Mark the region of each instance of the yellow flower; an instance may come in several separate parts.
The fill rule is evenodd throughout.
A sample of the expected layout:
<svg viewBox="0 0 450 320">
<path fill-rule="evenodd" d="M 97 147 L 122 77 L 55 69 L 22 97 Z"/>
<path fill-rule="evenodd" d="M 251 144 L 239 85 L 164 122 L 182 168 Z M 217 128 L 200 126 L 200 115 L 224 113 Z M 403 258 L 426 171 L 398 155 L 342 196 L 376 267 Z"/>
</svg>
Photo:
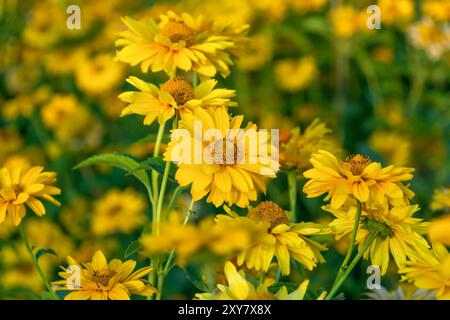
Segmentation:
<svg viewBox="0 0 450 320">
<path fill-rule="evenodd" d="M 180 115 L 184 112 L 188 112 L 195 108 L 199 107 L 236 106 L 236 104 L 230 100 L 235 94 L 235 90 L 219 89 L 213 89 L 218 82 L 212 79 L 204 81 L 194 89 L 187 81 L 180 77 L 175 77 L 167 81 L 158 89 L 155 85 L 146 82 L 136 77 L 130 77 L 126 80 L 141 91 L 137 92 L 133 91 L 123 92 L 119 97 L 123 101 L 130 104 L 122 110 L 121 116 L 132 114 L 137 114 L 145 116 L 144 121 L 144 125 L 151 125 L 157 118 L 160 125 L 164 123 L 176 114 Z"/>
<path fill-rule="evenodd" d="M 359 28 L 358 17 L 358 13 L 355 8 L 349 5 L 342 5 L 332 9 L 329 18 L 331 22 L 333 31 L 338 36 L 345 39 L 349 38 L 357 32 Z"/>
<path fill-rule="evenodd" d="M 426 233 L 427 224 L 420 219 L 412 217 L 419 209 L 417 205 L 413 205 L 390 207 L 387 205 L 382 208 L 373 209 L 363 208 L 356 238 L 356 242 L 361 249 L 371 232 L 378 232 L 378 235 L 363 255 L 364 260 L 371 259 L 372 264 L 380 267 L 382 276 L 386 273 L 390 259 L 391 254 L 397 266 L 401 267 L 405 264 L 406 260 L 414 251 L 427 250 L 428 244 L 421 234 Z M 349 205 L 337 210 L 328 206 L 322 208 L 332 214 L 337 218 L 328 225 L 333 231 L 337 240 L 341 239 L 352 234 L 357 208 L 353 205 Z"/>
<path fill-rule="evenodd" d="M 430 59 L 437 61 L 442 55 L 450 50 L 450 28 L 447 26 L 442 26 L 438 25 L 432 20 L 428 18 L 425 18 L 420 21 L 412 25 L 409 29 L 409 37 L 412 43 L 416 48 L 420 48 L 425 50 Z"/>
<path fill-rule="evenodd" d="M 287 0 L 288 3 L 296 10 L 303 14 L 305 13 L 318 11 L 320 10 L 327 4 L 328 0 L 300 0 L 302 1 L 294 0 Z"/>
<path fill-rule="evenodd" d="M 218 72 L 224 77 L 230 74 L 229 67 L 232 63 L 231 54 L 236 47 L 235 41 L 240 41 L 248 26 L 244 25 L 236 28 L 218 28 L 214 26 L 212 21 L 208 20 L 201 16 L 195 19 L 191 15 L 184 13 L 180 16 L 169 10 L 166 14 L 162 14 L 158 23 L 151 19 L 140 21 L 134 20 L 128 17 L 122 19 L 129 29 L 121 33 L 121 38 L 116 41 L 116 47 L 123 47 L 117 53 L 117 60 L 134 65 L 141 64 L 141 71 L 146 73 L 150 67 L 152 72 L 165 71 L 169 76 L 174 76 L 178 69 L 186 71 L 193 70 L 206 77 L 212 77 Z"/>
<path fill-rule="evenodd" d="M 253 36 L 249 39 L 249 43 L 247 45 L 243 50 L 242 54 L 238 62 L 240 69 L 247 71 L 254 71 L 259 69 L 267 63 L 272 57 L 273 50 L 272 45 L 272 40 L 267 34 L 262 33 Z"/>
<path fill-rule="evenodd" d="M 280 60 L 275 63 L 274 71 L 276 80 L 278 85 L 283 89 L 290 92 L 294 92 L 299 91 L 307 87 L 311 81 L 315 78 L 318 72 L 315 59 L 312 57 L 303 57 L 298 60 L 288 59 Z"/>
<path fill-rule="evenodd" d="M 165 253 L 175 250 L 178 265 L 185 265 L 196 253 L 209 253 L 213 255 L 212 258 L 219 258 L 223 257 L 227 259 L 248 247 L 255 240 L 253 240 L 261 231 L 261 227 L 253 224 L 243 224 L 227 223 L 217 224 L 212 217 L 204 218 L 198 223 L 183 223 L 181 215 L 175 211 L 171 215 L 169 220 L 160 224 L 160 235 L 150 234 L 145 234 L 140 238 L 143 248 L 143 253 L 148 256 L 152 256 L 156 254 Z"/>
<path fill-rule="evenodd" d="M 2 107 L 2 115 L 7 119 L 15 119 L 20 116 L 27 117 L 31 116 L 35 107 L 34 103 L 30 97 L 26 95 L 19 95 L 13 99 L 5 101 Z"/>
<path fill-rule="evenodd" d="M 260 270 L 265 272 L 268 270 L 273 258 L 276 257 L 283 275 L 289 275 L 291 258 L 305 266 L 308 270 L 312 270 L 317 264 L 317 262 L 325 262 L 320 252 L 327 248 L 308 238 L 308 236 L 324 234 L 329 231 L 317 224 L 311 223 L 290 223 L 286 212 L 273 202 L 266 201 L 249 210 L 246 217 L 242 217 L 227 209 L 229 215 L 218 215 L 216 218 L 218 224 L 252 224 L 265 226 L 259 236 L 253 244 L 238 254 L 237 259 L 238 265 L 245 265 L 248 269 Z"/>
<path fill-rule="evenodd" d="M 450 19 L 450 1 L 446 0 L 426 0 L 422 2 L 422 11 L 424 15 L 429 17 L 437 21 L 448 22 Z"/>
<path fill-rule="evenodd" d="M 224 268 L 227 285 L 219 284 L 217 286 L 217 292 L 213 293 L 208 293 L 196 294 L 195 298 L 202 300 L 280 300 L 303 300 L 309 283 L 308 279 L 303 281 L 298 287 L 297 289 L 290 293 L 288 293 L 287 288 L 283 285 L 275 294 L 268 291 L 267 285 L 262 285 L 255 287 L 251 282 L 247 280 L 243 271 L 239 272 L 237 271 L 235 266 L 230 262 L 226 262 Z"/>
<path fill-rule="evenodd" d="M 181 186 L 191 185 L 191 194 L 194 200 L 197 201 L 208 195 L 207 202 L 212 203 L 217 207 L 225 203 L 229 205 L 235 204 L 241 207 L 247 206 L 250 201 L 256 200 L 258 190 L 266 192 L 265 178 L 274 178 L 279 166 L 271 157 L 271 153 L 275 148 L 269 144 L 270 135 L 258 133 L 256 125 L 249 123 L 246 128 L 239 130 L 243 121 L 243 116 L 236 116 L 231 119 L 225 108 L 220 107 L 212 109 L 195 108 L 192 112 L 182 114 L 178 129 L 172 132 L 172 137 L 179 137 L 170 142 L 164 155 L 165 161 L 175 161 L 179 163 L 175 178 Z M 195 152 L 190 152 L 193 145 Z"/>
<path fill-rule="evenodd" d="M 434 243 L 432 250 L 426 251 L 420 251 L 411 256 L 404 267 L 399 270 L 399 273 L 402 274 L 402 280 L 407 281 L 414 284 L 416 287 L 431 290 L 435 290 L 436 299 L 450 300 L 450 255 L 446 248 L 441 243 Z"/>
<path fill-rule="evenodd" d="M 433 242 L 440 242 L 448 246 L 450 246 L 450 213 L 432 220 L 430 223 L 429 229 L 428 231 L 430 239 Z"/>
<path fill-rule="evenodd" d="M 338 150 L 335 146 L 326 136 L 331 130 L 327 128 L 325 124 L 321 122 L 316 118 L 301 134 L 301 130 L 299 127 L 289 131 L 289 133 L 284 142 L 280 136 L 280 162 L 284 165 L 290 167 L 297 167 L 305 170 L 311 168 L 311 164 L 309 161 L 311 155 L 321 149 L 327 150 L 331 152 L 335 152 Z"/>
<path fill-rule="evenodd" d="M 51 196 L 60 194 L 61 190 L 51 185 L 56 182 L 56 172 L 43 172 L 43 167 L 34 167 L 25 170 L 17 166 L 11 169 L 4 167 L 0 169 L 0 223 L 4 223 L 7 212 L 15 226 L 19 225 L 22 219 L 26 214 L 26 205 L 38 216 L 43 216 L 46 212 L 45 208 L 42 203 L 41 199 L 49 201 L 58 206 L 61 204 Z"/>
<path fill-rule="evenodd" d="M 131 232 L 145 223 L 147 219 L 145 214 L 146 202 L 142 195 L 130 189 L 123 190 L 114 189 L 105 194 L 102 198 L 95 202 L 92 219 L 92 230 L 95 235 L 105 235 L 117 232 L 121 232 L 126 234 Z"/>
<path fill-rule="evenodd" d="M 381 15 L 381 20 L 383 24 L 388 24 L 388 25 L 396 23 L 404 23 L 409 21 L 413 18 L 415 13 L 414 2 L 410 0 L 378 0 L 378 6 L 380 7 Z"/>
<path fill-rule="evenodd" d="M 434 190 L 431 206 L 432 211 L 442 210 L 447 211 L 450 209 L 450 187 L 443 187 Z"/>
<path fill-rule="evenodd" d="M 76 68 L 75 73 L 77 86 L 85 93 L 96 96 L 99 95 L 106 95 L 120 83 L 124 69 L 122 64 L 113 61 L 112 55 L 106 54 L 100 54 L 94 57 L 83 59 L 80 64 Z"/>
<path fill-rule="evenodd" d="M 66 258 L 70 268 L 63 268 L 64 271 L 58 274 L 65 280 L 54 281 L 53 285 L 61 286 L 57 290 L 72 291 L 65 296 L 65 300 L 129 300 L 132 294 L 136 294 L 144 296 L 152 296 L 157 291 L 146 280 L 141 279 L 152 271 L 151 267 L 145 267 L 134 271 L 136 266 L 136 262 L 132 260 L 122 261 L 117 259 L 113 259 L 108 263 L 105 257 L 101 251 L 96 251 L 90 263 L 84 263 L 82 267 L 71 257 Z M 77 277 L 74 273 L 79 271 L 79 283 L 76 283 Z M 74 278 L 74 284 L 70 281 Z"/>
<path fill-rule="evenodd" d="M 363 203 L 368 202 L 375 203 L 381 205 L 387 200 L 400 202 L 405 198 L 411 198 L 414 194 L 405 186 L 400 182 L 411 180 L 413 176 L 414 168 L 388 166 L 383 168 L 379 162 L 373 162 L 366 157 L 359 154 L 349 157 L 343 162 L 339 162 L 334 155 L 324 150 L 319 150 L 317 153 L 313 154 L 310 160 L 314 168 L 304 172 L 304 176 L 310 180 L 305 184 L 303 190 L 309 198 L 320 196 L 326 193 L 328 194 L 325 200 L 331 199 L 331 204 L 332 208 L 337 209 L 341 207 L 348 198 L 353 198 Z"/>
<path fill-rule="evenodd" d="M 409 162 L 411 154 L 411 143 L 408 138 L 397 133 L 393 131 L 375 131 L 369 139 L 369 143 L 371 147 L 382 155 L 384 159 L 395 165 L 401 166 L 406 164 Z"/>
</svg>

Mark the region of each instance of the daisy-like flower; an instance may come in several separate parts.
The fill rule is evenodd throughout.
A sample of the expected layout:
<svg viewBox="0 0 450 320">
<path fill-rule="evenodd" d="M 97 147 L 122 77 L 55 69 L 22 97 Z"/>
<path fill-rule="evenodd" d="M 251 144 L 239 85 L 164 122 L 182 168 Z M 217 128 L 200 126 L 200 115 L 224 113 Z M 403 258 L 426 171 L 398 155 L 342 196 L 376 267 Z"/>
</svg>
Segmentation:
<svg viewBox="0 0 450 320">
<path fill-rule="evenodd" d="M 432 20 L 428 18 L 425 18 L 420 21 L 412 25 L 409 29 L 409 37 L 412 43 L 416 48 L 420 48 L 425 50 L 430 59 L 437 61 L 442 55 L 450 50 L 450 28 L 447 26 L 441 26 L 437 24 Z"/>
<path fill-rule="evenodd" d="M 230 100 L 235 94 L 235 90 L 221 89 L 213 89 L 218 82 L 212 79 L 204 81 L 194 89 L 187 81 L 180 77 L 175 77 L 167 81 L 159 88 L 136 77 L 129 77 L 127 81 L 141 91 L 131 91 L 125 92 L 119 95 L 119 99 L 130 104 L 122 110 L 121 116 L 132 114 L 136 114 L 145 116 L 143 124 L 150 125 L 157 119 L 160 125 L 164 123 L 176 114 L 180 116 L 185 112 L 191 112 L 193 108 L 202 107 L 213 107 L 222 106 L 226 107 L 238 105 Z"/>
<path fill-rule="evenodd" d="M 226 262 L 224 268 L 227 285 L 222 284 L 218 284 L 215 292 L 209 293 L 196 294 L 196 299 L 205 300 L 303 300 L 309 283 L 308 279 L 303 281 L 294 292 L 288 293 L 287 287 L 283 286 L 275 293 L 272 293 L 268 290 L 267 285 L 262 285 L 255 287 L 251 282 L 247 280 L 243 271 L 238 272 L 235 266 L 230 262 Z"/>
<path fill-rule="evenodd" d="M 337 151 L 336 147 L 326 136 L 332 131 L 327 128 L 325 124 L 316 119 L 302 132 L 298 127 L 292 130 L 289 130 L 284 136 L 284 140 L 280 139 L 280 161 L 282 165 L 291 168 L 300 168 L 305 170 L 311 168 L 311 164 L 309 160 L 312 154 L 320 149 L 324 149 L 330 151 Z"/>
<path fill-rule="evenodd" d="M 217 207 L 225 203 L 229 205 L 235 204 L 241 207 L 246 207 L 250 201 L 256 200 L 258 191 L 266 192 L 265 178 L 273 178 L 280 165 L 270 157 L 275 148 L 270 142 L 270 135 L 266 134 L 260 134 L 254 124 L 250 123 L 244 129 L 240 129 L 244 116 L 236 116 L 231 119 L 225 107 L 216 108 L 196 108 L 190 113 L 183 113 L 179 122 L 179 129 L 172 131 L 172 140 L 169 144 L 164 155 L 165 161 L 176 161 L 178 166 L 175 178 L 181 186 L 191 185 L 191 194 L 194 200 L 197 201 L 208 195 L 207 202 L 213 203 Z"/>
<path fill-rule="evenodd" d="M 110 191 L 102 198 L 95 203 L 92 219 L 92 230 L 95 235 L 105 235 L 117 232 L 129 233 L 141 226 L 145 223 L 147 219 L 145 214 L 146 202 L 142 195 L 130 189 L 122 190 L 115 189 Z"/>
<path fill-rule="evenodd" d="M 446 248 L 441 243 L 433 243 L 432 250 L 424 251 L 419 251 L 411 255 L 404 267 L 399 270 L 399 273 L 402 274 L 402 280 L 412 283 L 417 287 L 423 289 L 434 290 L 437 299 L 448 300 L 450 299 L 450 254 Z"/>
<path fill-rule="evenodd" d="M 152 72 L 164 71 L 172 77 L 176 74 L 177 68 L 186 71 L 193 70 L 206 77 L 212 77 L 218 72 L 224 77 L 229 75 L 230 71 L 229 66 L 233 63 L 231 58 L 233 52 L 236 48 L 236 42 L 241 43 L 248 26 L 218 28 L 210 21 L 201 16 L 195 19 L 191 15 L 184 13 L 180 16 L 169 10 L 166 14 L 162 14 L 158 23 L 152 19 L 139 21 L 126 17 L 122 19 L 129 30 L 122 32 L 120 39 L 116 41 L 116 46 L 122 48 L 117 53 L 116 59 L 120 61 L 134 65 L 141 64 L 141 72 L 146 72 L 150 67 Z"/>
<path fill-rule="evenodd" d="M 365 252 L 363 258 L 367 260 L 370 258 L 373 265 L 380 266 L 382 276 L 386 273 L 390 259 L 391 254 L 397 266 L 401 267 L 405 264 L 407 257 L 416 251 L 426 251 L 429 247 L 427 242 L 422 236 L 426 231 L 428 224 L 417 218 L 412 215 L 420 209 L 417 205 L 411 205 L 390 207 L 386 204 L 383 208 L 379 208 L 371 210 L 363 207 L 356 237 L 356 242 L 360 249 L 373 231 L 378 233 L 376 238 Z M 336 218 L 328 225 L 335 235 L 336 241 L 352 234 L 357 210 L 356 206 L 351 205 L 340 208 L 339 210 L 333 209 L 329 206 L 323 207 L 323 209 L 333 214 Z"/>
<path fill-rule="evenodd" d="M 41 216 L 45 215 L 46 211 L 44 206 L 40 200 L 46 200 L 58 206 L 61 204 L 51 196 L 55 195 L 59 195 L 62 191 L 58 188 L 51 185 L 56 182 L 56 172 L 44 172 L 42 167 L 36 166 L 29 169 L 25 169 L 20 166 L 13 167 L 5 167 L 0 169 L 0 223 L 4 222 L 7 214 L 11 218 L 14 225 L 19 225 L 22 219 L 26 214 L 26 207 L 29 207 L 36 215 Z"/>
<path fill-rule="evenodd" d="M 382 205 L 387 198 L 391 201 L 400 202 L 404 199 L 410 199 L 415 194 L 400 182 L 412 180 L 414 169 L 412 168 L 388 166 L 383 168 L 379 162 L 373 162 L 365 156 L 358 154 L 347 158 L 344 162 L 340 162 L 335 156 L 324 150 L 320 150 L 310 158 L 313 168 L 304 172 L 304 176 L 310 180 L 305 184 L 303 190 L 309 198 L 320 196 L 327 193 L 325 201 L 331 199 L 331 207 L 338 210 L 349 198 L 353 198 L 363 203 L 368 202 Z"/>
<path fill-rule="evenodd" d="M 216 216 L 216 220 L 219 225 L 223 223 L 231 224 L 232 222 L 240 224 L 263 224 L 265 229 L 251 246 L 241 252 L 237 257 L 237 261 L 238 265 L 245 265 L 249 269 L 266 272 L 269 268 L 274 256 L 277 260 L 283 275 L 290 275 L 290 262 L 291 258 L 305 266 L 308 270 L 312 270 L 318 263 L 325 261 L 320 252 L 327 249 L 326 247 L 308 238 L 308 236 L 325 234 L 329 231 L 320 225 L 312 223 L 290 223 L 286 212 L 276 204 L 270 201 L 266 201 L 249 210 L 246 217 L 240 216 L 226 208 L 228 215 L 220 215 Z"/>
<path fill-rule="evenodd" d="M 65 296 L 65 300 L 129 300 L 132 294 L 137 294 L 143 296 L 152 296 L 156 291 L 143 277 L 147 275 L 152 271 L 151 267 L 145 267 L 134 271 L 136 266 L 136 262 L 132 260 L 122 261 L 117 259 L 113 259 L 108 263 L 104 255 L 101 251 L 96 251 L 91 262 L 80 265 L 70 255 L 67 260 L 70 266 L 58 274 L 65 280 L 59 280 L 52 283 L 59 290 L 72 291 Z"/>
<path fill-rule="evenodd" d="M 432 211 L 442 210 L 446 211 L 450 211 L 450 187 L 442 187 L 434 190 L 433 195 L 431 206 Z"/>
</svg>

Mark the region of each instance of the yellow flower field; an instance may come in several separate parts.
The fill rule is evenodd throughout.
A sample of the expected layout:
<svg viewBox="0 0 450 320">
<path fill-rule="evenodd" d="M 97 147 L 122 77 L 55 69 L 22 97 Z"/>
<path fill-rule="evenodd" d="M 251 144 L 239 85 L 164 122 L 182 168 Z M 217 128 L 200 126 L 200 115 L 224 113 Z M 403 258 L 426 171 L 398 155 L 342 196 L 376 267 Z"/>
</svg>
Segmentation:
<svg viewBox="0 0 450 320">
<path fill-rule="evenodd" d="M 450 0 L 337 0 L 252 0 L 106 1 L 8 0 L 0 3 L 0 299 L 67 300 L 315 300 L 422 299 L 450 300 Z"/>
</svg>

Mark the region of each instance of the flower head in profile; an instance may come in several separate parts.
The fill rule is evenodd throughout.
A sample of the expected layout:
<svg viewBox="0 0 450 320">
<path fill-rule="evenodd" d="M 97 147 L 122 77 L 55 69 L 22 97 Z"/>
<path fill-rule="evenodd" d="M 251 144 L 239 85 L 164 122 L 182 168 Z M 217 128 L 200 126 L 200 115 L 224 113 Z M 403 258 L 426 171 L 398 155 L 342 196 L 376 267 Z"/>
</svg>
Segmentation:
<svg viewBox="0 0 450 320">
<path fill-rule="evenodd" d="M 237 257 L 237 265 L 244 265 L 250 269 L 267 272 L 274 257 L 277 260 L 283 275 L 289 275 L 291 259 L 296 260 L 310 271 L 318 264 L 316 263 L 325 261 L 320 252 L 327 248 L 307 237 L 314 235 L 328 234 L 328 230 L 320 225 L 313 223 L 290 223 L 286 212 L 276 204 L 270 201 L 266 201 L 249 210 L 246 217 L 240 216 L 228 209 L 228 215 L 220 215 L 216 216 L 216 220 L 219 225 L 225 223 L 250 224 L 261 225 L 265 227 L 257 239 L 245 250 L 241 251 Z"/>
<path fill-rule="evenodd" d="M 152 19 L 138 21 L 128 17 L 122 18 L 128 29 L 121 33 L 121 38 L 116 41 L 116 46 L 121 48 L 117 53 L 116 59 L 120 61 L 134 65 L 141 64 L 141 71 L 146 73 L 150 67 L 152 72 L 164 71 L 170 76 L 174 76 L 179 68 L 184 71 L 193 70 L 206 77 L 212 77 L 218 72 L 224 77 L 229 75 L 232 63 L 232 54 L 236 49 L 237 43 L 241 42 L 248 26 L 218 28 L 213 22 L 201 16 L 194 18 L 185 12 L 180 16 L 171 11 L 161 15 L 158 23 Z"/>
<path fill-rule="evenodd" d="M 434 190 L 432 199 L 431 208 L 433 211 L 442 210 L 447 211 L 445 212 L 450 211 L 450 187 L 442 187 Z"/>
<path fill-rule="evenodd" d="M 406 263 L 399 271 L 402 276 L 402 280 L 412 283 L 417 287 L 422 289 L 433 290 L 435 293 L 437 299 L 448 300 L 450 299 L 450 255 L 445 246 L 439 243 L 433 243 L 432 250 L 415 252 Z"/>
<path fill-rule="evenodd" d="M 191 193 L 195 202 L 208 195 L 207 202 L 213 203 L 217 207 L 225 203 L 229 205 L 235 204 L 241 207 L 247 206 L 249 202 L 257 199 L 258 191 L 266 192 L 265 178 L 273 178 L 280 165 L 271 156 L 275 149 L 267 132 L 259 132 L 254 124 L 250 123 L 242 130 L 243 116 L 230 117 L 225 107 L 217 108 L 196 108 L 190 113 L 182 114 L 179 124 L 179 129 L 172 131 L 172 140 L 169 144 L 164 155 L 164 160 L 177 162 L 178 167 L 175 178 L 181 186 L 191 185 Z"/>
<path fill-rule="evenodd" d="M 382 275 L 386 273 L 391 255 L 395 262 L 398 267 L 402 267 L 405 263 L 408 257 L 416 251 L 424 251 L 428 250 L 428 244 L 422 234 L 426 233 L 428 224 L 421 219 L 412 217 L 419 209 L 417 205 L 411 205 L 391 207 L 387 205 L 383 208 L 370 209 L 363 207 L 356 237 L 356 242 L 360 248 L 362 247 L 371 233 L 376 232 L 378 235 L 366 251 L 362 257 L 366 260 L 370 258 L 373 265 L 380 266 Z M 328 206 L 323 209 L 333 214 L 336 218 L 329 225 L 337 240 L 341 239 L 352 234 L 357 208 L 353 205 L 346 205 L 337 210 Z"/>
<path fill-rule="evenodd" d="M 21 221 L 26 214 L 27 207 L 33 211 L 36 215 L 41 216 L 45 215 L 46 211 L 44 206 L 42 200 L 48 201 L 58 206 L 61 204 L 52 197 L 55 195 L 59 195 L 62 191 L 53 185 L 56 181 L 56 172 L 47 172 L 43 171 L 43 167 L 36 166 L 29 169 L 25 169 L 20 166 L 13 167 L 4 167 L 0 169 L 0 223 L 4 222 L 7 214 L 11 218 L 14 225 L 19 225 Z"/>
<path fill-rule="evenodd" d="M 432 243 L 433 242 L 439 242 L 444 244 L 445 245 L 450 246 L 450 214 L 446 214 L 441 216 L 440 216 L 432 220 L 431 220 L 428 231 L 429 237 Z"/>
<path fill-rule="evenodd" d="M 373 162 L 368 158 L 360 154 L 348 157 L 345 161 L 341 162 L 334 155 L 324 150 L 320 150 L 313 154 L 310 160 L 313 166 L 313 168 L 304 172 L 304 176 L 309 180 L 304 186 L 303 191 L 311 198 L 327 194 L 325 200 L 331 200 L 331 205 L 333 209 L 339 209 L 349 198 L 358 200 L 362 203 L 368 202 L 383 205 L 386 200 L 393 202 L 403 202 L 403 199 L 410 199 L 414 195 L 412 191 L 402 184 L 402 182 L 412 180 L 414 169 L 405 167 L 397 167 L 390 165 L 383 168 L 379 162 Z"/>
<path fill-rule="evenodd" d="M 280 161 L 283 166 L 304 169 L 302 170 L 311 169 L 311 164 L 309 161 L 311 155 L 321 149 L 327 150 L 331 152 L 337 151 L 337 147 L 333 143 L 327 136 L 331 130 L 327 128 L 325 124 L 316 119 L 302 132 L 299 127 L 288 131 L 283 140 L 280 137 Z"/>
<path fill-rule="evenodd" d="M 57 290 L 71 291 L 65 296 L 65 300 L 129 300 L 132 294 L 144 296 L 152 296 L 157 291 L 143 277 L 147 275 L 152 271 L 151 267 L 145 267 L 134 271 L 136 266 L 136 262 L 132 260 L 122 261 L 117 259 L 113 259 L 108 263 L 104 255 L 101 251 L 96 251 L 91 262 L 80 265 L 71 257 L 66 258 L 69 264 L 69 268 L 65 268 L 58 274 L 65 280 L 60 280 L 53 282 L 53 286 L 58 286 Z"/>
<path fill-rule="evenodd" d="M 227 107 L 236 106 L 236 103 L 230 100 L 235 94 L 235 90 L 221 89 L 213 89 L 217 83 L 215 79 L 206 80 L 199 85 L 194 89 L 186 80 L 181 77 L 175 77 L 167 81 L 159 88 L 136 77 L 129 77 L 127 81 L 141 91 L 129 91 L 123 93 L 118 97 L 129 105 L 122 110 L 121 116 L 132 114 L 136 114 L 144 116 L 144 125 L 150 125 L 157 119 L 159 124 L 163 124 L 175 115 L 181 116 L 184 112 L 191 112 L 194 108 L 201 107 L 205 108 L 222 106 Z"/>
<path fill-rule="evenodd" d="M 283 286 L 275 293 L 271 293 L 268 289 L 267 285 L 262 284 L 256 288 L 250 281 L 246 279 L 245 273 L 242 271 L 238 272 L 235 266 L 230 262 L 225 262 L 224 271 L 226 279 L 226 284 L 218 284 L 214 293 L 208 293 L 196 294 L 196 299 L 205 300 L 303 300 L 310 280 L 304 280 L 293 292 L 288 293 L 287 287 Z"/>
</svg>

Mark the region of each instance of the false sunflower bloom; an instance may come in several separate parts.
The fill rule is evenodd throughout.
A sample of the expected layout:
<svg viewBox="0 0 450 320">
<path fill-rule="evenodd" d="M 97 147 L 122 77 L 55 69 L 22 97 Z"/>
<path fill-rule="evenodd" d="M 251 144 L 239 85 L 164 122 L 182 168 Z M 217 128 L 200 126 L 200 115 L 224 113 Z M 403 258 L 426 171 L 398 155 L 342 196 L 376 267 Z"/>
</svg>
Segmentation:
<svg viewBox="0 0 450 320">
<path fill-rule="evenodd" d="M 150 125 L 157 119 L 160 125 L 164 123 L 176 114 L 181 115 L 185 112 L 189 112 L 193 109 L 199 107 L 236 106 L 237 104 L 230 99 L 235 95 L 235 90 L 221 89 L 213 89 L 218 82 L 212 79 L 204 81 L 194 89 L 188 82 L 181 77 L 175 77 L 167 81 L 159 88 L 136 77 L 131 76 L 126 80 L 141 91 L 131 91 L 125 92 L 119 95 L 119 99 L 130 104 L 122 110 L 121 116 L 132 114 L 136 114 L 145 116 L 143 124 Z"/>
<path fill-rule="evenodd" d="M 347 158 L 344 162 L 340 162 L 335 156 L 324 150 L 320 150 L 313 154 L 310 160 L 313 166 L 313 168 L 304 172 L 304 176 L 309 180 L 304 186 L 303 190 L 309 198 L 320 196 L 326 193 L 328 194 L 325 200 L 331 199 L 331 207 L 338 210 L 350 197 L 356 199 L 362 203 L 368 202 L 382 205 L 387 198 L 391 201 L 400 202 L 405 198 L 411 198 L 414 193 L 400 182 L 412 180 L 414 168 L 398 167 L 391 165 L 383 168 L 379 162 L 373 162 L 365 156 L 358 154 Z"/>
<path fill-rule="evenodd" d="M 380 265 L 381 274 L 385 275 L 392 255 L 396 264 L 399 268 L 403 266 L 410 255 L 416 251 L 424 251 L 428 250 L 428 244 L 422 234 L 426 233 L 428 224 L 417 218 L 412 215 L 420 209 L 417 205 L 411 205 L 390 207 L 386 204 L 383 208 L 372 209 L 362 208 L 361 217 L 356 236 L 356 242 L 361 249 L 369 235 L 373 232 L 378 232 L 378 235 L 366 251 L 362 257 L 367 260 L 371 259 L 373 265 Z M 323 207 L 323 209 L 333 214 L 336 218 L 328 225 L 335 235 L 336 241 L 352 234 L 357 210 L 356 206 L 351 205 L 342 207 L 339 209 L 333 209 L 329 206 Z"/>
<path fill-rule="evenodd" d="M 141 64 L 141 72 L 146 72 L 150 67 L 152 72 L 164 71 L 170 76 L 174 76 L 178 68 L 185 71 L 193 70 L 206 77 L 212 77 L 218 72 L 224 77 L 229 75 L 232 55 L 236 49 L 238 43 L 242 42 L 248 26 L 246 25 L 234 28 L 229 27 L 221 28 L 214 26 L 213 22 L 201 16 L 194 19 L 191 15 L 184 13 L 180 16 L 169 10 L 166 14 L 162 14 L 158 23 L 152 19 L 139 21 L 126 17 L 122 19 L 129 30 L 121 32 L 121 38 L 116 41 L 116 46 L 121 48 L 117 53 L 116 59 L 123 62 L 133 65 Z"/>
<path fill-rule="evenodd" d="M 264 230 L 252 245 L 239 253 L 237 257 L 237 265 L 245 265 L 249 269 L 260 270 L 266 272 L 269 268 L 274 256 L 277 260 L 283 275 L 290 275 L 290 262 L 291 258 L 303 265 L 310 271 L 318 264 L 316 263 L 325 261 L 320 252 L 326 250 L 326 247 L 308 238 L 308 236 L 325 234 L 329 231 L 318 224 L 310 223 L 290 223 L 286 212 L 276 204 L 270 201 L 266 201 L 249 210 L 246 217 L 242 217 L 226 208 L 228 215 L 220 215 L 216 216 L 217 223 L 220 224 L 226 223 L 230 224 L 230 220 L 240 224 L 244 223 L 251 224 L 262 224 L 265 226 Z"/>
<path fill-rule="evenodd" d="M 51 185 L 56 182 L 56 172 L 44 172 L 42 167 L 36 166 L 29 169 L 25 169 L 20 166 L 4 167 L 0 170 L 0 224 L 5 221 L 6 213 L 11 218 L 14 225 L 19 225 L 22 219 L 26 214 L 26 205 L 37 215 L 41 216 L 45 215 L 46 211 L 44 206 L 40 200 L 46 200 L 58 206 L 61 204 L 51 196 L 55 195 L 59 195 L 62 191 L 58 188 Z"/>
<path fill-rule="evenodd" d="M 399 273 L 402 274 L 402 280 L 412 283 L 418 288 L 430 290 L 434 290 L 437 299 L 450 300 L 450 255 L 445 246 L 439 243 L 433 243 L 432 250 L 426 251 L 421 251 L 414 253 L 406 263 L 404 267 L 399 270 Z"/>
<path fill-rule="evenodd" d="M 238 272 L 235 266 L 230 262 L 226 262 L 224 268 L 225 275 L 227 284 L 218 284 L 215 292 L 209 293 L 196 294 L 196 299 L 205 300 L 303 300 L 309 283 L 308 279 L 303 281 L 293 292 L 289 293 L 286 287 L 282 286 L 276 293 L 272 293 L 268 290 L 267 285 L 262 285 L 255 287 L 251 282 L 247 280 L 243 271 Z"/>
<path fill-rule="evenodd" d="M 249 123 L 244 129 L 240 129 L 244 116 L 236 116 L 231 119 L 225 107 L 217 108 L 196 108 L 190 113 L 182 114 L 178 129 L 172 132 L 172 140 L 169 144 L 164 155 L 164 160 L 177 162 L 178 167 L 175 177 L 178 183 L 182 186 L 191 185 L 191 194 L 194 200 L 197 201 L 208 195 L 207 202 L 212 203 L 217 207 L 226 202 L 229 205 L 235 204 L 241 207 L 247 206 L 250 201 L 256 200 L 258 191 L 266 192 L 265 178 L 274 178 L 279 165 L 271 156 L 275 149 L 270 143 L 268 134 L 260 134 L 257 130 L 256 125 Z"/>
<path fill-rule="evenodd" d="M 136 294 L 144 296 L 152 296 L 157 291 L 147 281 L 142 278 L 151 272 L 151 267 L 142 268 L 135 271 L 136 262 L 132 260 L 122 261 L 117 259 L 113 259 L 108 263 L 105 257 L 101 251 L 96 251 L 92 259 L 92 262 L 86 263 L 81 266 L 70 256 L 67 259 L 70 266 L 58 274 L 65 280 L 54 281 L 52 285 L 57 286 L 57 290 L 66 290 L 71 292 L 65 296 L 65 300 L 129 300 L 132 294 Z"/>
</svg>

